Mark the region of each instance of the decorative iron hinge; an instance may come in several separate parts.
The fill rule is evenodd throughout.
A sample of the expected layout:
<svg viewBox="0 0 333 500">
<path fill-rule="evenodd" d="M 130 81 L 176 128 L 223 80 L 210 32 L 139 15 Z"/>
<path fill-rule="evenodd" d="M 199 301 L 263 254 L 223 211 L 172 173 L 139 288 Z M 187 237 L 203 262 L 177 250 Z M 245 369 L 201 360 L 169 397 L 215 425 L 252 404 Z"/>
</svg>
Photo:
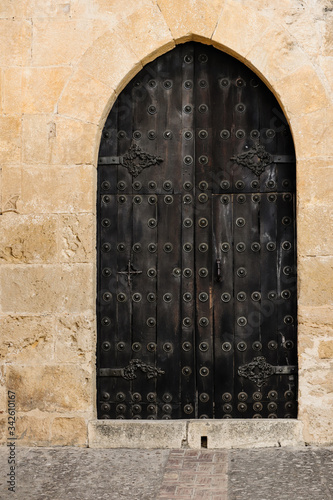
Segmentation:
<svg viewBox="0 0 333 500">
<path fill-rule="evenodd" d="M 137 177 L 141 173 L 143 169 L 156 165 L 162 162 L 163 160 L 161 157 L 152 155 L 148 153 L 143 151 L 137 144 L 132 144 L 127 152 L 122 156 L 115 156 L 99 157 L 98 162 L 99 164 L 110 165 L 114 165 L 118 164 L 124 166 L 129 172 L 133 177 Z"/>
<path fill-rule="evenodd" d="M 132 359 L 126 367 L 122 368 L 103 368 L 99 369 L 98 374 L 99 376 L 108 377 L 121 377 L 127 380 L 132 380 L 138 377 L 135 374 L 136 370 L 139 369 L 146 374 L 147 379 L 155 378 L 159 375 L 165 374 L 165 372 L 158 368 L 151 365 L 149 365 L 138 359 Z"/>
<path fill-rule="evenodd" d="M 266 151 L 264 146 L 257 144 L 250 149 L 244 152 L 229 158 L 234 161 L 239 165 L 244 166 L 250 169 L 255 175 L 260 176 L 262 172 L 266 169 L 266 167 L 273 163 L 293 163 L 296 159 L 291 155 L 272 155 Z"/>
<path fill-rule="evenodd" d="M 238 370 L 238 375 L 247 378 L 253 382 L 259 387 L 266 385 L 266 380 L 270 377 L 275 374 L 279 375 L 283 375 L 290 374 L 291 375 L 296 373 L 297 369 L 296 365 L 274 366 L 266 362 L 266 357 L 260 356 L 259 357 L 255 357 L 252 361 L 239 367 Z"/>
</svg>

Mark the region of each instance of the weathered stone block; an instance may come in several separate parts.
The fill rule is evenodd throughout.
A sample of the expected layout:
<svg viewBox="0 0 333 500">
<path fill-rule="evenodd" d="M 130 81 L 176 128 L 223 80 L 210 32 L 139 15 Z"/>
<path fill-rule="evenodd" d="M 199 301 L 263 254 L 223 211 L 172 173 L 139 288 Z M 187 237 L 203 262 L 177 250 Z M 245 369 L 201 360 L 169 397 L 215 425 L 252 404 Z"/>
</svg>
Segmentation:
<svg viewBox="0 0 333 500">
<path fill-rule="evenodd" d="M 84 166 L 66 167 L 62 167 L 50 166 L 47 170 L 43 167 L 37 167 L 24 168 L 22 172 L 22 194 L 21 211 L 26 214 L 33 213 L 56 213 L 95 212 L 95 181 L 96 169 L 88 165 Z"/>
<path fill-rule="evenodd" d="M 2 214 L 7 213 L 19 213 L 20 209 L 21 193 L 21 184 L 22 172 L 21 168 L 9 165 L 3 165 L 1 171 L 1 196 L 2 206 L 1 210 Z"/>
<path fill-rule="evenodd" d="M 61 252 L 61 258 L 62 262 L 90 262 L 94 260 L 95 256 L 95 215 L 87 214 L 82 214 L 78 215 L 65 215 L 61 217 L 60 222 Z"/>
<path fill-rule="evenodd" d="M 333 357 L 333 340 L 324 340 L 319 343 L 319 350 L 318 348 L 319 354 L 319 358 L 324 359 L 332 359 Z M 332 376 L 331 382 L 333 385 L 333 378 Z"/>
<path fill-rule="evenodd" d="M 20 66 L 25 64 L 30 60 L 32 37 L 32 23 L 28 20 L 18 20 L 10 18 L 12 19 L 0 19 L 0 44 L 1 48 L 0 57 L 0 66 Z"/>
<path fill-rule="evenodd" d="M 322 159 L 313 158 L 304 160 L 300 159 L 297 163 L 297 186 L 300 211 L 304 208 L 302 207 L 307 204 L 315 206 L 322 205 L 333 205 L 333 191 L 331 187 L 333 184 L 333 159 Z"/>
<path fill-rule="evenodd" d="M 51 437 L 50 441 L 52 444 L 52 446 L 85 446 L 87 442 L 87 424 L 83 418 L 73 417 L 58 417 L 53 420 L 51 427 Z"/>
<path fill-rule="evenodd" d="M 4 361 L 13 363 L 28 364 L 34 365 L 45 361 L 45 359 L 52 361 L 54 354 L 54 338 L 55 322 L 53 317 L 49 316 L 4 316 L 0 317 L 0 329 L 2 333 L 0 339 L 0 361 Z"/>
<path fill-rule="evenodd" d="M 140 421 L 95 420 L 88 423 L 88 435 L 89 447 L 96 448 L 181 448 L 182 442 L 186 442 L 186 421 L 179 420 L 170 422 L 156 421 L 150 421 L 148 422 Z"/>
<path fill-rule="evenodd" d="M 93 314 L 89 313 L 78 315 L 72 315 L 68 314 L 58 317 L 55 330 L 56 334 L 55 339 L 55 357 L 58 363 L 74 363 L 81 364 L 95 361 L 96 336 L 95 331 L 95 318 Z"/>
<path fill-rule="evenodd" d="M 6 445 L 7 443 L 7 418 L 1 416 L 0 419 L 0 445 Z"/>
<path fill-rule="evenodd" d="M 10 365 L 7 369 L 7 387 L 16 392 L 17 406 L 17 410 L 23 412 L 35 410 L 50 412 L 87 411 L 93 403 L 91 389 L 91 374 L 82 367 L 71 365 L 18 366 Z"/>
<path fill-rule="evenodd" d="M 22 119 L 22 159 L 25 164 L 45 164 L 50 163 L 51 155 L 51 146 L 54 141 L 56 130 L 54 118 L 52 115 L 24 115 Z"/>
<path fill-rule="evenodd" d="M 94 308 L 93 282 L 94 278 L 92 265 L 87 264 L 77 264 L 73 265 L 40 265 L 18 266 L 2 266 L 0 270 L 0 285 L 3 291 L 1 298 L 2 311 L 16 314 L 25 313 L 74 312 L 78 313 Z"/>
<path fill-rule="evenodd" d="M 303 305 L 316 306 L 333 305 L 333 257 L 320 257 L 304 258 L 304 257 L 298 261 L 299 291 L 299 303 Z"/>
<path fill-rule="evenodd" d="M 296 157 L 299 159 L 318 157 L 322 156 L 325 157 L 327 149 L 326 146 L 329 127 L 327 121 L 327 115 L 326 110 L 322 109 L 309 114 L 300 116 L 291 116 L 290 119 L 296 151 Z"/>
<path fill-rule="evenodd" d="M 61 97 L 58 108 L 58 113 L 93 123 L 100 123 L 103 118 L 105 118 L 114 103 L 116 96 L 114 92 L 111 88 L 95 78 L 91 75 L 88 75 L 85 71 L 78 69 L 74 74 L 72 78 L 69 82 Z"/>
<path fill-rule="evenodd" d="M 304 431 L 303 433 L 305 442 L 318 445 L 331 445 L 333 442 L 333 433 L 332 410 L 332 406 L 326 407 L 316 404 L 311 405 L 307 404 L 303 405 L 303 409 L 300 414 L 300 417 L 304 423 Z"/>
<path fill-rule="evenodd" d="M 327 255 L 328 256 L 333 254 L 333 231 L 329 228 L 333 229 L 333 214 L 332 207 L 321 205 L 306 205 L 299 208 L 297 221 L 298 223 L 298 251 L 299 255 L 314 256 L 318 255 L 323 256 Z"/>
<path fill-rule="evenodd" d="M 20 117 L 8 116 L 0 116 L 0 162 L 7 164 L 16 164 L 20 161 L 21 145 L 21 121 Z"/>
<path fill-rule="evenodd" d="M 38 416 L 32 415 L 17 414 L 17 423 L 16 427 L 17 445 L 20 446 L 24 445 L 29 446 L 50 446 L 50 431 L 51 419 L 49 416 L 45 416 L 41 413 L 37 412 Z"/>
<path fill-rule="evenodd" d="M 57 261 L 57 257 L 58 221 L 56 216 L 21 216 L 9 211 L 0 218 L 0 263 L 15 263 L 52 262 Z"/>
</svg>

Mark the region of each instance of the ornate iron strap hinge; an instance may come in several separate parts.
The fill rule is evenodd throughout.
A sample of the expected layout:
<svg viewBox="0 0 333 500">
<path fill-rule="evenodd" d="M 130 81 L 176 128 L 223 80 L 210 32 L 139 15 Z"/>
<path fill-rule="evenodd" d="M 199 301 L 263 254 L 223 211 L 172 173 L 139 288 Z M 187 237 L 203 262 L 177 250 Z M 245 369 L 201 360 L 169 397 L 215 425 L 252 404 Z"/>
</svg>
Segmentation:
<svg viewBox="0 0 333 500">
<path fill-rule="evenodd" d="M 155 378 L 159 375 L 165 374 L 165 372 L 158 368 L 151 365 L 149 365 L 138 359 L 132 359 L 126 367 L 122 368 L 102 368 L 98 370 L 98 375 L 104 377 L 121 377 L 127 380 L 132 380 L 138 377 L 135 374 L 136 370 L 139 369 L 146 374 L 147 379 Z"/>
<path fill-rule="evenodd" d="M 121 165 L 126 168 L 133 177 L 137 177 L 141 173 L 143 169 L 156 165 L 162 162 L 163 160 L 161 157 L 152 155 L 148 153 L 143 151 L 138 145 L 132 144 L 127 152 L 122 156 L 115 156 L 99 157 L 98 162 L 99 164 L 108 165 Z"/>
<path fill-rule="evenodd" d="M 238 370 L 238 375 L 247 378 L 253 382 L 259 387 L 266 385 L 266 380 L 270 377 L 275 374 L 280 375 L 295 374 L 298 368 L 294 365 L 278 366 L 274 366 L 266 362 L 266 357 L 260 356 L 258 357 L 254 357 L 252 361 L 239 367 Z"/>
<path fill-rule="evenodd" d="M 295 162 L 295 157 L 291 155 L 272 155 L 266 151 L 264 145 L 256 145 L 245 152 L 241 153 L 230 158 L 239 165 L 244 166 L 250 169 L 255 175 L 260 176 L 262 172 L 266 169 L 266 167 L 273 163 L 291 163 Z"/>
</svg>

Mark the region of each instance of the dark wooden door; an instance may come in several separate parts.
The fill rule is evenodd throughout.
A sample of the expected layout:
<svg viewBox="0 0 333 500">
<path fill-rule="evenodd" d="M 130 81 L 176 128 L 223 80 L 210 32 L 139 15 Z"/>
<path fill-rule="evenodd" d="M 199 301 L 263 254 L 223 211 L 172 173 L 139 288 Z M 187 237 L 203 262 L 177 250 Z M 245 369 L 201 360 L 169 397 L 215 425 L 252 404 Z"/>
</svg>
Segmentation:
<svg viewBox="0 0 333 500">
<path fill-rule="evenodd" d="M 99 418 L 296 418 L 297 412 L 295 193 L 295 158 L 291 133 L 278 102 L 260 79 L 239 61 L 211 47 L 187 42 L 146 66 L 119 96 L 109 115 L 102 133 L 98 170 L 98 293 L 97 402 Z"/>
</svg>

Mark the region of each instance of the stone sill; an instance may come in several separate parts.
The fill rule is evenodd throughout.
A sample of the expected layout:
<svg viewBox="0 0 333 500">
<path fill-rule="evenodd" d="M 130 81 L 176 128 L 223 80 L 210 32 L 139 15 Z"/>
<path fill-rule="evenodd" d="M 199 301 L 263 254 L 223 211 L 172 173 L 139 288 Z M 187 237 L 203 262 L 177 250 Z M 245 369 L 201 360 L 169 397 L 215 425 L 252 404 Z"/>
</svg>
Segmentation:
<svg viewBox="0 0 333 500">
<path fill-rule="evenodd" d="M 201 442 L 206 443 L 208 449 L 252 448 L 290 446 L 301 446 L 305 444 L 302 435 L 302 422 L 298 420 L 276 419 L 261 419 L 251 420 L 236 419 L 232 420 L 185 420 L 151 421 L 127 420 L 93 420 L 88 423 L 88 446 L 92 448 L 130 448 L 153 449 L 159 448 L 163 449 L 170 448 L 177 449 L 182 448 L 201 449 Z"/>
</svg>

